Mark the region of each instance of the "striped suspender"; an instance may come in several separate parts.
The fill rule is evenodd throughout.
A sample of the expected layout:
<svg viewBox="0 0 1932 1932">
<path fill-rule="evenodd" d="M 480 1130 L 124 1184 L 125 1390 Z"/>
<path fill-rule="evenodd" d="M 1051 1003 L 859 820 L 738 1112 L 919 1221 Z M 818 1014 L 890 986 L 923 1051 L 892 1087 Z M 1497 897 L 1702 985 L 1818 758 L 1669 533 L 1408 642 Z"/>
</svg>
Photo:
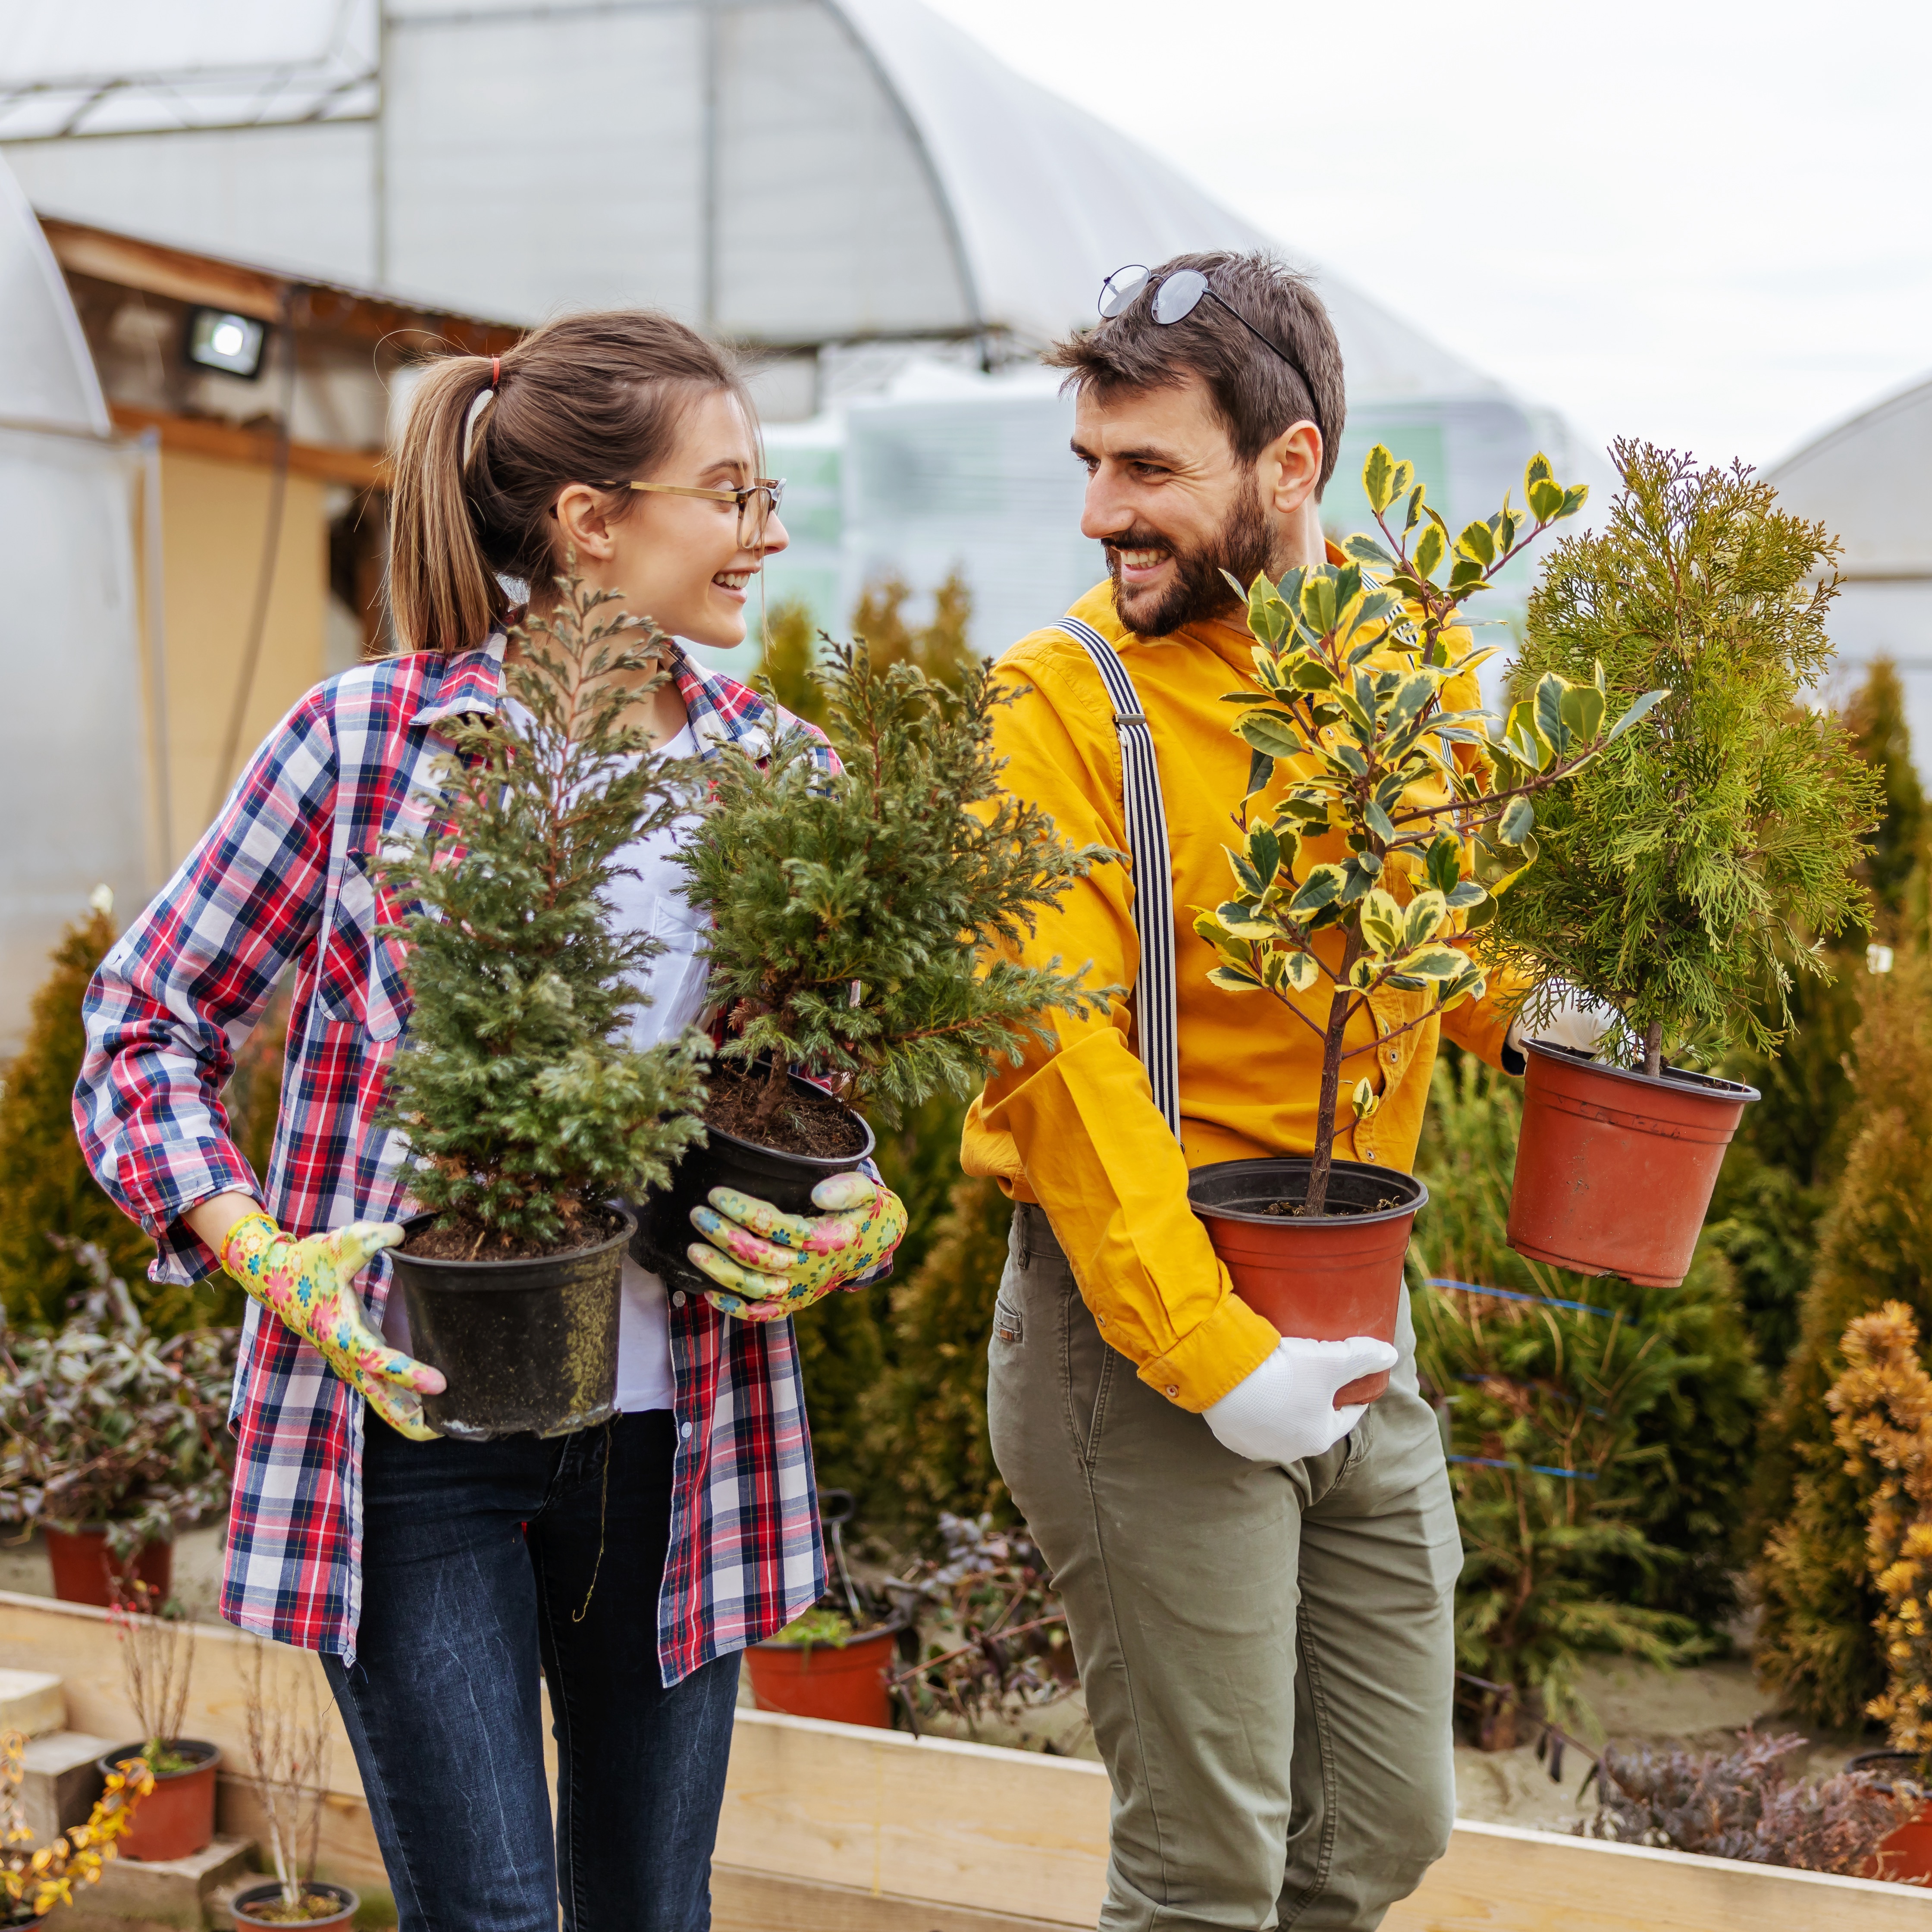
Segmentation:
<svg viewBox="0 0 1932 1932">
<path fill-rule="evenodd" d="M 1132 868 L 1134 922 L 1138 940 L 1139 968 L 1135 988 L 1135 1012 L 1140 1054 L 1148 1071 L 1155 1103 L 1178 1141 L 1180 1133 L 1175 934 L 1171 860 L 1156 752 L 1147 721 L 1126 668 L 1112 645 L 1092 627 L 1070 615 L 1056 626 L 1083 646 L 1100 674 L 1113 709 L 1121 752 L 1124 815 Z"/>
</svg>

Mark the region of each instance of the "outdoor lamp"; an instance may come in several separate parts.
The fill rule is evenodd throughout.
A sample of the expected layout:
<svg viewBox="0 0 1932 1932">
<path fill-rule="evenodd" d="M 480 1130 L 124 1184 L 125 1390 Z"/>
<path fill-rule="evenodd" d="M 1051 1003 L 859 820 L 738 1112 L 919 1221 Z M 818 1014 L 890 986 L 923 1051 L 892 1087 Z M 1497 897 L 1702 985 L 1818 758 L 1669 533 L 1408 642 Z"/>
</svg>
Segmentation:
<svg viewBox="0 0 1932 1932">
<path fill-rule="evenodd" d="M 268 330 L 265 322 L 248 316 L 208 308 L 196 308 L 188 312 L 185 354 L 191 363 L 247 380 L 257 379 L 262 369 Z"/>
</svg>

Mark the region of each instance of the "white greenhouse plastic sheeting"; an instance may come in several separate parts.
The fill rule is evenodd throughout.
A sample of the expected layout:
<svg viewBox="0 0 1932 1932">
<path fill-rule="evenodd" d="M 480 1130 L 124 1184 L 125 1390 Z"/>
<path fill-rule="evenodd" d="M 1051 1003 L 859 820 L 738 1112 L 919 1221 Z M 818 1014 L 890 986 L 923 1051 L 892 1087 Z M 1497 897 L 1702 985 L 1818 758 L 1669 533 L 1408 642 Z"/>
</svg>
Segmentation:
<svg viewBox="0 0 1932 1932">
<path fill-rule="evenodd" d="M 7 586 L 7 621 L 0 628 L 0 674 L 7 698 L 0 714 L 0 1058 L 18 1049 L 31 994 L 46 973 L 47 952 L 102 883 L 115 890 L 124 915 L 140 904 L 151 882 L 149 784 L 131 519 L 139 470 L 129 452 L 110 441 L 107 412 L 61 274 L 16 184 L 0 167 L 0 578 Z"/>
</svg>

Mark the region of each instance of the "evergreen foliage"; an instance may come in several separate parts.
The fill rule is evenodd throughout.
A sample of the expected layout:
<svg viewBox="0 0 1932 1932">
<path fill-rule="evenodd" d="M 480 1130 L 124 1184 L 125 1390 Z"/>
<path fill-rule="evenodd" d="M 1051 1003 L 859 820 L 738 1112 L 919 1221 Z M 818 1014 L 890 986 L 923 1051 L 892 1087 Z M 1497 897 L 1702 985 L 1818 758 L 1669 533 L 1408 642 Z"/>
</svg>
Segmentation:
<svg viewBox="0 0 1932 1932">
<path fill-rule="evenodd" d="M 9 1322 L 42 1330 L 62 1323 L 70 1299 L 88 1292 L 92 1279 L 74 1244 L 92 1243 L 104 1253 L 112 1274 L 139 1283 L 135 1294 L 146 1317 L 164 1333 L 206 1320 L 212 1312 L 187 1290 L 158 1288 L 145 1279 L 154 1245 L 98 1186 L 85 1163 L 74 1132 L 72 1100 L 86 1052 L 82 1010 L 87 986 L 116 934 L 104 897 L 68 928 L 51 956 L 51 971 L 33 998 L 23 1049 L 6 1069 L 0 1100 L 0 1297 Z"/>
<path fill-rule="evenodd" d="M 1615 1279 L 1583 1282 L 1509 1250 L 1504 1234 L 1522 1100 L 1516 1084 L 1453 1050 L 1438 1064 L 1416 1171 L 1431 1192 L 1411 1252 L 1419 1368 L 1448 1422 L 1453 1454 L 1452 1479 L 1466 1555 L 1456 1608 L 1460 1660 L 1474 1674 L 1538 1694 L 1552 1716 L 1573 1698 L 1576 1671 L 1587 1652 L 1607 1650 L 1655 1659 L 1684 1654 L 1735 1609 L 1732 1543 L 1748 1473 L 1762 1384 L 1726 1264 L 1706 1244 L 1681 1287 L 1644 1289 Z M 1461 1282 L 1534 1300 L 1421 1286 L 1430 1280 Z"/>
<path fill-rule="evenodd" d="M 905 617 L 904 608 L 914 593 L 896 573 L 874 579 L 864 587 L 848 626 L 855 638 L 866 646 L 875 670 L 884 670 L 898 663 L 910 664 L 934 682 L 954 690 L 963 690 L 980 661 L 969 640 L 973 599 L 963 578 L 956 572 L 949 574 L 934 593 L 934 609 L 930 621 L 915 627 Z M 822 728 L 828 722 L 827 692 L 816 675 L 820 638 L 807 607 L 795 599 L 780 603 L 771 615 L 761 674 L 779 703 L 796 716 Z"/>
<path fill-rule="evenodd" d="M 614 1196 L 640 1198 L 700 1136 L 702 1038 L 633 1048 L 626 1019 L 640 998 L 632 980 L 662 942 L 616 930 L 605 895 L 623 848 L 669 825 L 691 808 L 676 776 L 653 764 L 640 702 L 668 674 L 656 669 L 663 634 L 647 620 L 596 616 L 614 594 L 589 590 L 572 574 L 550 619 L 531 618 L 514 634 L 521 653 L 506 668 L 504 714 L 452 724 L 456 756 L 442 761 L 448 821 L 386 861 L 383 883 L 410 909 L 382 933 L 410 942 L 406 970 L 415 1001 L 410 1036 L 392 1064 L 385 1119 L 406 1132 L 417 1161 L 411 1191 L 443 1226 L 475 1232 L 484 1258 L 579 1245 L 598 1232 L 602 1204 Z"/>
<path fill-rule="evenodd" d="M 1544 1016 L 1562 980 L 1615 1006 L 1652 1075 L 1668 1058 L 1774 1045 L 1790 1022 L 1786 1000 L 1794 971 L 1823 977 L 1830 968 L 1813 943 L 1862 919 L 1864 896 L 1853 871 L 1876 814 L 1877 785 L 1837 721 L 1808 706 L 1832 656 L 1825 627 L 1838 545 L 1822 528 L 1776 508 L 1774 492 L 1743 466 L 1700 470 L 1688 457 L 1624 440 L 1611 451 L 1624 484 L 1601 530 L 1559 544 L 1532 596 L 1516 675 L 1526 690 L 1552 674 L 1580 680 L 1600 664 L 1612 694 L 1666 691 L 1646 729 L 1616 745 L 1541 808 L 1539 862 L 1498 900 L 1490 953 L 1540 983 L 1526 1007 L 1532 1022 Z"/>
<path fill-rule="evenodd" d="M 1904 1304 L 1924 1333 L 1932 1329 L 1932 964 L 1916 946 L 1899 952 L 1892 972 L 1863 976 L 1864 1010 L 1852 1067 L 1856 1132 L 1820 1231 L 1817 1263 L 1803 1299 L 1801 1332 L 1761 1436 L 1753 1516 L 1763 1546 L 1755 1574 L 1763 1606 L 1755 1655 L 1760 1673 L 1798 1709 L 1824 1723 L 1854 1724 L 1882 1686 L 1883 1665 L 1872 1622 L 1880 1610 L 1863 1536 L 1870 1493 L 1846 1465 L 1833 1435 L 1826 1395 L 1846 1368 L 1842 1339 L 1852 1322 L 1892 1301 Z"/>
<path fill-rule="evenodd" d="M 846 1098 L 896 1114 L 942 1088 L 964 1096 L 978 1084 L 988 1057 L 1018 1058 L 1032 1021 L 1049 1008 L 1082 1008 L 1104 1000 L 1106 990 L 1082 988 L 1083 968 L 1028 967 L 991 950 L 1016 944 L 1036 915 L 1105 854 L 1067 846 L 1040 808 L 1000 794 L 991 741 L 994 706 L 1006 700 L 980 664 L 955 694 L 905 662 L 880 670 L 863 646 L 833 648 L 820 675 L 829 693 L 827 731 L 843 766 L 836 778 L 820 772 L 803 734 L 787 734 L 759 760 L 733 748 L 710 767 L 711 798 L 698 831 L 680 854 L 691 876 L 690 904 L 710 916 L 710 991 L 724 1006 L 730 1034 L 722 1058 L 770 1062 L 754 1124 L 768 1126 L 785 1097 L 787 1066 L 806 1064 L 846 1083 Z"/>
<path fill-rule="evenodd" d="M 1926 856 L 1928 836 L 1932 835 L 1923 790 L 1912 757 L 1904 687 L 1894 664 L 1883 657 L 1872 661 L 1864 680 L 1844 707 L 1844 722 L 1848 735 L 1864 762 L 1880 775 L 1882 809 L 1877 822 L 1868 835 L 1859 869 L 1876 909 L 1880 937 L 1886 937 L 1892 922 L 1909 916 L 1913 905 L 1913 878 Z M 1923 896 L 1916 909 L 1923 918 Z"/>
</svg>

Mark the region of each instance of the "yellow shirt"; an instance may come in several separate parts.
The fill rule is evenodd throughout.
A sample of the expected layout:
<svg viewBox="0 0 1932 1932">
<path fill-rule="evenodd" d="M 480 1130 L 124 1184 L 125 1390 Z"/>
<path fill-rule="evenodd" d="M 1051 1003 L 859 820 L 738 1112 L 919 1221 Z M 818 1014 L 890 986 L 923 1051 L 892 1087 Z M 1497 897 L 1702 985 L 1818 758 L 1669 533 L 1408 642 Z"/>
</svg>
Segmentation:
<svg viewBox="0 0 1932 1932">
<path fill-rule="evenodd" d="M 968 1174 L 995 1176 L 1012 1198 L 1043 1206 L 1106 1338 L 1134 1362 L 1142 1379 L 1192 1411 L 1210 1406 L 1261 1363 L 1279 1339 L 1271 1324 L 1238 1300 L 1186 1196 L 1187 1171 L 1209 1162 L 1312 1150 L 1322 1041 L 1270 994 L 1229 993 L 1207 980 L 1216 956 L 1192 930 L 1194 913 L 1226 899 L 1234 884 L 1225 854 L 1250 760 L 1222 695 L 1256 682 L 1246 629 L 1214 622 L 1148 640 L 1125 632 L 1108 584 L 1082 598 L 1072 612 L 1114 644 L 1137 688 L 1156 746 L 1170 842 L 1176 917 L 1181 1144 L 1168 1133 L 1138 1056 L 1129 994 L 1117 994 L 1105 1015 L 1048 1019 L 1058 1051 L 1033 1048 L 1021 1066 L 1001 1066 L 968 1112 L 962 1160 Z M 1044 808 L 1066 838 L 1126 850 L 1118 732 L 1100 675 L 1079 643 L 1049 628 L 1024 638 L 999 661 L 998 676 L 1020 695 L 996 712 L 994 741 L 1006 789 Z M 1426 1006 L 1430 994 L 1382 990 L 1349 1022 L 1336 1155 L 1408 1169 L 1419 1137 L 1439 1030 L 1497 1065 L 1510 1017 L 1493 996 L 1377 1043 Z M 1132 989 L 1138 967 L 1129 868 L 1109 863 L 1077 882 L 1024 950 L 1028 962 L 1088 966 L 1087 983 Z M 1346 1096 L 1365 1071 L 1382 1092 L 1380 1109 L 1354 1126 Z M 1295 1002 L 1318 1029 L 1325 1024 L 1330 988 L 1326 979 Z M 1444 708 L 1478 703 L 1473 676 L 1444 686 Z M 1302 848 L 1309 863 L 1346 856 L 1340 835 Z M 1270 807 L 1296 775 L 1284 760 L 1258 807 Z M 1340 959 L 1340 934 L 1326 934 L 1322 957 L 1333 968 Z"/>
</svg>

